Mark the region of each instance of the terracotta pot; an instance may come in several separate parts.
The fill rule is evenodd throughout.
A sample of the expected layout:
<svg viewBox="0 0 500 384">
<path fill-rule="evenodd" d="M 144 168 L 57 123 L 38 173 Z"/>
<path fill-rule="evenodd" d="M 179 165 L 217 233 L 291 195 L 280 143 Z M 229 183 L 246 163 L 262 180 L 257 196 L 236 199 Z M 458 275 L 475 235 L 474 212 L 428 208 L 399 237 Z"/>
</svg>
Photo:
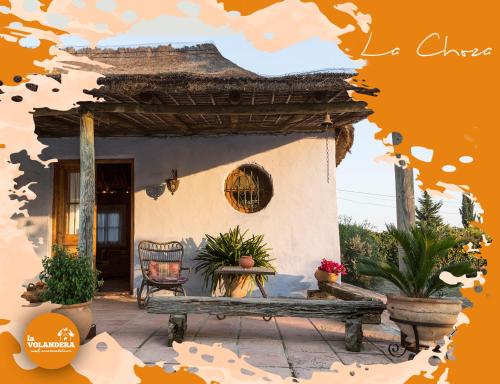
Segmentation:
<svg viewBox="0 0 500 384">
<path fill-rule="evenodd" d="M 255 264 L 255 262 L 252 256 L 246 256 L 246 255 L 240 257 L 239 262 L 240 267 L 247 269 L 252 268 Z"/>
<path fill-rule="evenodd" d="M 74 322 L 78 330 L 80 337 L 80 344 L 84 343 L 86 338 L 89 333 L 91 326 L 93 322 L 93 315 L 92 310 L 90 306 L 91 301 L 87 301 L 89 302 L 71 305 L 63 305 L 59 308 L 53 310 L 53 312 L 61 314 L 66 316 Z"/>
<path fill-rule="evenodd" d="M 437 327 L 417 326 L 420 345 L 425 346 L 433 346 L 445 336 L 451 333 L 454 325 L 457 321 L 458 316 L 462 309 L 462 304 L 460 300 L 450 299 L 426 298 L 413 298 L 388 294 L 386 307 L 392 318 L 409 321 L 413 321 L 431 324 L 440 324 Z M 415 337 L 412 325 L 402 323 L 395 321 L 402 332 L 407 336 L 406 341 L 411 344 L 415 344 Z"/>
<path fill-rule="evenodd" d="M 338 274 L 330 273 L 317 269 L 314 275 L 318 282 L 327 282 L 332 283 L 336 282 L 338 278 Z"/>
<path fill-rule="evenodd" d="M 235 277 L 231 279 L 224 279 L 225 295 L 230 297 L 237 298 L 242 298 L 246 296 L 250 292 L 251 286 L 251 278 L 248 276 L 238 276 L 240 277 Z"/>
<path fill-rule="evenodd" d="M 20 296 L 25 299 L 31 303 L 40 303 L 44 301 L 43 296 L 47 290 L 47 288 L 43 283 L 39 282 L 35 284 L 31 283 L 27 285 L 27 290 Z"/>
</svg>

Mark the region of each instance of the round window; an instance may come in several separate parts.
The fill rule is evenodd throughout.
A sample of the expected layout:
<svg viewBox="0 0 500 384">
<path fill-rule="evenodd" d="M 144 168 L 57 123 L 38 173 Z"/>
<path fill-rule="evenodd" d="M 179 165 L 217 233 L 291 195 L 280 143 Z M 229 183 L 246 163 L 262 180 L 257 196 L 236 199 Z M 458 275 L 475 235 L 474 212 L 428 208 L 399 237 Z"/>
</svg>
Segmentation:
<svg viewBox="0 0 500 384">
<path fill-rule="evenodd" d="M 272 197 L 273 191 L 271 177 L 261 167 L 254 165 L 243 165 L 234 170 L 226 179 L 225 188 L 226 197 L 232 206 L 237 210 L 241 212 L 248 213 L 258 212 L 267 206 Z"/>
</svg>

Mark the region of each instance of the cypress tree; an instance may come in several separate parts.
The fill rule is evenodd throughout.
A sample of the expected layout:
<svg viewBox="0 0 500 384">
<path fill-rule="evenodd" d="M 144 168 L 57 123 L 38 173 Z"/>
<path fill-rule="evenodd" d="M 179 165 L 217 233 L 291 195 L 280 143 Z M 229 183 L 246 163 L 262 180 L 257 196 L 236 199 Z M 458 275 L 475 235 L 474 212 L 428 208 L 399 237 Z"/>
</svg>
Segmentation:
<svg viewBox="0 0 500 384">
<path fill-rule="evenodd" d="M 462 194 L 462 205 L 459 211 L 461 215 L 462 224 L 464 228 L 468 228 L 470 226 L 470 222 L 475 220 L 476 216 L 474 212 L 474 203 L 470 196 L 466 194 Z"/>
<path fill-rule="evenodd" d="M 416 209 L 416 223 L 418 227 L 438 228 L 443 225 L 443 221 L 440 215 L 439 216 L 439 211 L 442 206 L 443 202 L 434 202 L 426 190 L 422 197 L 418 199 L 418 206 Z"/>
</svg>

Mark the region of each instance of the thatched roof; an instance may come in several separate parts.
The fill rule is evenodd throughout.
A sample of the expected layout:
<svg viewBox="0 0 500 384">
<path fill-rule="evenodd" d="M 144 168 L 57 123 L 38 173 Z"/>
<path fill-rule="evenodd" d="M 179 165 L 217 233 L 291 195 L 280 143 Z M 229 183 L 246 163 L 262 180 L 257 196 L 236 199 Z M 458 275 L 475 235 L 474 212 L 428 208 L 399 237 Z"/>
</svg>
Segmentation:
<svg viewBox="0 0 500 384">
<path fill-rule="evenodd" d="M 323 121 L 326 112 L 330 113 L 334 126 L 338 133 L 337 146 L 337 165 L 341 161 L 352 146 L 354 133 L 352 124 L 365 118 L 371 113 L 363 104 L 353 102 L 348 93 L 350 89 L 374 95 L 378 91 L 355 88 L 345 81 L 354 74 L 342 72 L 307 73 L 273 77 L 262 76 L 246 70 L 223 57 L 213 44 L 203 44 L 196 46 L 176 49 L 170 46 L 110 49 L 94 49 L 70 50 L 70 52 L 112 66 L 105 68 L 77 63 L 83 69 L 103 73 L 104 77 L 98 80 L 99 88 L 87 91 L 103 102 L 84 106 L 93 110 L 97 121 L 96 136 L 147 136 L 237 134 L 282 134 L 296 132 L 324 132 Z M 73 136 L 79 133 L 79 113 L 77 109 L 64 113 L 42 110 L 35 114 L 37 133 L 42 136 Z"/>
<path fill-rule="evenodd" d="M 257 75 L 240 67 L 223 57 L 213 44 L 202 44 L 194 46 L 179 48 L 174 48 L 169 45 L 154 47 L 92 49 L 88 48 L 77 50 L 68 48 L 68 52 L 78 56 L 85 56 L 95 61 L 111 65 L 107 68 L 102 68 L 98 66 L 84 65 L 82 69 L 98 71 L 109 77 L 120 75 L 132 76 L 137 75 L 168 75 L 184 73 L 184 74 L 223 77 L 256 77 Z"/>
</svg>

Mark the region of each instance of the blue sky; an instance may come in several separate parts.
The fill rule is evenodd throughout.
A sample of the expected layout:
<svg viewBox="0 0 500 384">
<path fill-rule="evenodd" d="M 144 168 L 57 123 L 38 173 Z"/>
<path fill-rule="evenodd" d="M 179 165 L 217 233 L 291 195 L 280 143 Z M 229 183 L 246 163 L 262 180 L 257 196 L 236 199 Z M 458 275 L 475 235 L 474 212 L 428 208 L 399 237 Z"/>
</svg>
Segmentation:
<svg viewBox="0 0 500 384">
<path fill-rule="evenodd" d="M 355 69 L 364 63 L 351 60 L 339 50 L 335 43 L 323 40 L 318 37 L 303 41 L 276 52 L 265 52 L 258 50 L 240 33 L 223 26 L 215 27 L 204 24 L 197 18 L 196 8 L 187 8 L 185 17 L 176 17 L 161 15 L 152 20 L 138 22 L 126 33 L 102 40 L 98 45 L 110 47 L 144 45 L 154 45 L 170 43 L 180 46 L 208 42 L 214 43 L 225 57 L 245 68 L 263 75 L 273 75 L 329 69 Z M 386 163 L 375 163 L 373 159 L 387 152 L 383 144 L 374 140 L 374 134 L 379 128 L 367 121 L 356 124 L 356 134 L 352 151 L 338 168 L 337 179 L 339 214 L 350 216 L 355 220 L 361 222 L 367 220 L 379 229 L 383 229 L 386 223 L 391 223 L 396 221 L 394 173 L 393 167 Z M 441 213 L 446 222 L 455 225 L 460 225 L 459 200 L 449 200 L 444 203 Z M 63 40 L 64 46 L 84 46 L 89 43 L 77 36 L 66 36 Z M 417 198 L 421 191 L 416 187 Z"/>
<path fill-rule="evenodd" d="M 386 152 L 385 147 L 381 142 L 374 139 L 374 135 L 379 129 L 376 125 L 365 120 L 355 125 L 355 135 L 354 144 L 351 151 L 337 169 L 337 197 L 339 214 L 349 216 L 360 222 L 367 220 L 378 229 L 383 229 L 386 223 L 396 223 L 394 167 L 386 162 L 375 162 L 374 159 Z M 457 226 L 461 226 L 459 211 L 461 195 L 457 195 L 455 200 L 449 199 L 443 200 L 443 206 L 440 212 L 445 222 Z M 420 197 L 423 192 L 415 185 L 416 198 Z"/>
</svg>

